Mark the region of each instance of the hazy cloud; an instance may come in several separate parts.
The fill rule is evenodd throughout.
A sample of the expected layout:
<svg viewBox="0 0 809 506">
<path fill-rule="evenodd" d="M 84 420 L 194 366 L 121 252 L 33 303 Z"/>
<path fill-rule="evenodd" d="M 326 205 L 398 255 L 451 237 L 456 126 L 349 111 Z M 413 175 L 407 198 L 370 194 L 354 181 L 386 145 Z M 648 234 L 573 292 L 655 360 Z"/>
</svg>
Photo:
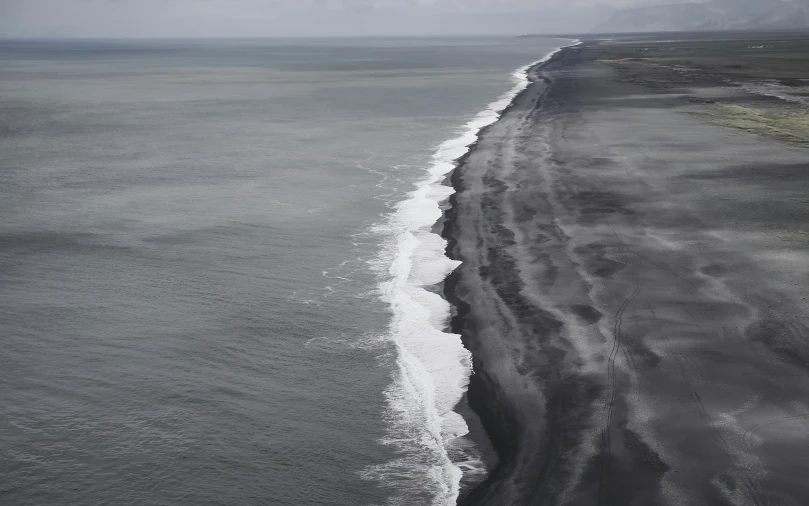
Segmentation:
<svg viewBox="0 0 809 506">
<path fill-rule="evenodd" d="M 0 0 L 0 33 L 10 36 L 244 36 L 423 34 L 497 33 L 508 34 L 532 32 L 555 33 L 588 29 L 616 8 L 642 4 L 659 3 L 659 0 Z"/>
</svg>

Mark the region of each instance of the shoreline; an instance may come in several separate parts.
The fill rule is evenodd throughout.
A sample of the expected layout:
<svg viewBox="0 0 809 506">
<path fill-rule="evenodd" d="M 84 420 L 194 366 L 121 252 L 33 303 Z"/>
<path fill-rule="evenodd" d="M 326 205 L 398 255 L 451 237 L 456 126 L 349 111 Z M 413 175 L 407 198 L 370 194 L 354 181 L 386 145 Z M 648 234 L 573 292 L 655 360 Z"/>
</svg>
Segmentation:
<svg viewBox="0 0 809 506">
<path fill-rule="evenodd" d="M 551 59 L 562 48 L 557 48 L 539 60 L 511 72 L 513 86 L 467 121 L 455 136 L 444 141 L 435 150 L 426 174 L 377 228 L 381 231 L 394 230 L 401 232 L 392 237 L 392 256 L 377 256 L 375 267 L 382 276 L 379 286 L 382 300 L 390 305 L 393 316 L 388 331 L 397 346 L 396 378 L 385 391 L 392 420 L 401 420 L 402 426 L 391 423 L 391 430 L 402 434 L 388 440 L 405 453 L 405 446 L 399 447 L 397 441 L 433 441 L 423 461 L 401 459 L 394 465 L 424 466 L 427 493 L 435 493 L 434 503 L 455 504 L 463 488 L 486 472 L 484 461 L 493 453 L 486 448 L 480 424 L 466 405 L 466 388 L 471 372 L 471 355 L 459 337 L 447 328 L 453 312 L 451 302 L 442 294 L 446 278 L 459 264 L 446 255 L 446 244 L 442 234 L 445 208 L 455 190 L 444 182 L 474 145 L 482 132 L 495 123 L 531 82 L 527 74 L 528 70 Z M 417 418 L 423 423 L 407 426 L 407 419 Z M 389 472 L 380 467 L 370 472 Z"/>
<path fill-rule="evenodd" d="M 452 308 L 450 328 L 472 355 L 473 372 L 466 393 L 468 408 L 476 415 L 497 460 L 482 483 L 462 491 L 458 505 L 525 504 L 772 504 L 800 505 L 809 492 L 800 477 L 809 469 L 809 461 L 791 450 L 809 435 L 809 354 L 803 345 L 809 338 L 809 281 L 805 223 L 809 222 L 809 166 L 805 151 L 783 142 L 724 127 L 698 114 L 703 96 L 757 100 L 718 84 L 670 80 L 662 73 L 635 83 L 599 56 L 611 49 L 586 44 L 565 49 L 529 71 L 530 83 L 478 137 L 449 176 L 453 188 L 442 229 L 448 257 L 462 263 L 444 280 L 443 291 Z"/>
<path fill-rule="evenodd" d="M 501 432 L 495 413 L 486 412 L 487 399 L 493 394 L 483 378 L 483 371 L 474 354 L 469 333 L 464 331 L 464 318 L 472 307 L 456 293 L 460 278 L 459 270 L 455 269 L 444 279 L 441 290 L 443 296 L 451 305 L 452 313 L 449 325 L 449 333 L 460 335 L 464 348 L 471 353 L 473 366 L 466 392 L 454 410 L 463 416 L 469 428 L 468 436 L 480 453 L 487 472 L 483 479 L 474 480 L 466 486 L 462 483 L 458 504 L 463 504 L 468 494 L 492 479 L 493 474 L 500 467 L 504 455 L 513 450 L 513 443 Z M 449 197 L 441 218 L 436 224 L 442 238 L 447 241 L 445 254 L 450 259 L 464 262 L 456 250 L 457 242 L 452 233 L 457 219 L 456 200 L 464 190 L 461 176 L 465 163 L 478 147 L 479 140 L 494 124 L 483 127 L 478 133 L 476 141 L 470 145 L 468 151 L 456 161 L 455 167 L 444 179 L 443 184 L 451 187 L 454 191 Z M 498 121 L 514 106 L 520 96 L 540 81 L 544 82 L 545 88 L 542 93 L 546 92 L 551 83 L 537 73 L 545 67 L 563 57 L 566 52 L 581 43 L 576 42 L 568 46 L 561 47 L 544 60 L 529 66 L 525 71 L 530 83 L 514 97 L 509 104 L 500 114 Z"/>
</svg>

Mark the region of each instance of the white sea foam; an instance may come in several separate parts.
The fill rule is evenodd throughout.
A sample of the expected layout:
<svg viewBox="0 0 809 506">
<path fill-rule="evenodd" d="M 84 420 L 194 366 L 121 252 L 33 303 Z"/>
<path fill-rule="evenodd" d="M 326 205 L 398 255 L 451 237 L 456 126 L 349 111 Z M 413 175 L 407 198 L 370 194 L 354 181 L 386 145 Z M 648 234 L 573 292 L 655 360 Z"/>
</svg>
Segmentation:
<svg viewBox="0 0 809 506">
<path fill-rule="evenodd" d="M 390 305 L 392 316 L 388 336 L 396 345 L 394 381 L 387 390 L 389 434 L 383 442 L 395 446 L 402 458 L 372 469 L 367 474 L 395 485 L 402 493 L 402 497 L 392 499 L 395 504 L 412 504 L 416 497 L 428 497 L 432 505 L 455 505 L 458 496 L 460 482 L 464 472 L 480 472 L 481 466 L 473 462 L 453 462 L 446 450 L 453 440 L 469 433 L 464 419 L 453 410 L 466 390 L 471 372 L 471 355 L 463 346 L 459 335 L 444 332 L 450 316 L 451 307 L 440 295 L 425 289 L 440 282 L 461 263 L 445 257 L 446 240 L 430 230 L 443 213 L 438 205 L 455 191 L 441 182 L 455 168 L 457 159 L 464 155 L 476 140 L 481 129 L 495 122 L 518 94 L 529 85 L 527 69 L 548 59 L 561 48 L 557 48 L 541 60 L 518 69 L 513 75 L 514 87 L 464 125 L 459 135 L 439 146 L 426 173 L 406 199 L 395 206 L 393 212 L 373 230 L 387 239 L 373 265 L 381 280 L 379 288 L 382 300 Z"/>
</svg>

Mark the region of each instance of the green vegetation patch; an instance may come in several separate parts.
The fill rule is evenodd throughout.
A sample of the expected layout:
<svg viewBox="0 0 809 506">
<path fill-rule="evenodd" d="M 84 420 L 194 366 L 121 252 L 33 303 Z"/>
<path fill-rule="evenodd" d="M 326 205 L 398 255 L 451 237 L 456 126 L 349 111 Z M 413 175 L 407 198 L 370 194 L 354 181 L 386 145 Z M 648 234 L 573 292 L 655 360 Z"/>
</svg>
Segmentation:
<svg viewBox="0 0 809 506">
<path fill-rule="evenodd" d="M 764 135 L 804 147 L 809 147 L 809 110 L 798 108 L 791 108 L 781 107 L 773 109 L 761 109 L 734 104 L 717 103 L 706 106 L 706 113 L 711 123 L 727 127 L 735 128 L 759 135 Z"/>
<path fill-rule="evenodd" d="M 695 69 L 718 76 L 723 76 L 738 80 L 755 79 L 782 79 L 793 82 L 796 87 L 804 86 L 801 81 L 809 78 L 809 37 L 806 33 L 792 34 L 753 34 L 735 35 L 728 33 L 721 35 L 705 35 L 699 38 L 686 38 L 659 41 L 652 37 L 607 41 L 585 48 L 584 52 L 594 59 L 610 61 L 617 64 L 640 62 L 669 66 L 679 66 Z"/>
<path fill-rule="evenodd" d="M 778 236 L 778 239 L 785 242 L 805 242 L 809 241 L 809 231 L 805 230 L 798 230 L 794 231 L 789 231 L 787 235 Z"/>
</svg>

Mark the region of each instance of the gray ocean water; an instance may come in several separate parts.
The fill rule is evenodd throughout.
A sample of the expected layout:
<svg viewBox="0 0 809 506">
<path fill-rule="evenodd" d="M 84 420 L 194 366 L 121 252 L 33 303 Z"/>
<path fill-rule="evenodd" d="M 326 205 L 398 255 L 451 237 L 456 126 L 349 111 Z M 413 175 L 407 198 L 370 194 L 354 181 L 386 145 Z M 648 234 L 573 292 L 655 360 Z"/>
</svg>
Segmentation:
<svg viewBox="0 0 809 506">
<path fill-rule="evenodd" d="M 380 274 L 372 262 L 394 256 L 388 231 L 378 228 L 423 178 L 437 147 L 511 87 L 513 70 L 541 58 L 561 41 L 545 39 L 391 39 L 188 41 L 0 41 L 0 466 L 0 504 L 15 505 L 259 505 L 439 504 L 443 500 L 430 467 L 417 462 L 431 450 L 416 439 L 396 442 L 390 392 L 400 351 L 390 333 L 392 307 L 379 293 Z M 412 471 L 401 468 L 416 458 Z"/>
</svg>

